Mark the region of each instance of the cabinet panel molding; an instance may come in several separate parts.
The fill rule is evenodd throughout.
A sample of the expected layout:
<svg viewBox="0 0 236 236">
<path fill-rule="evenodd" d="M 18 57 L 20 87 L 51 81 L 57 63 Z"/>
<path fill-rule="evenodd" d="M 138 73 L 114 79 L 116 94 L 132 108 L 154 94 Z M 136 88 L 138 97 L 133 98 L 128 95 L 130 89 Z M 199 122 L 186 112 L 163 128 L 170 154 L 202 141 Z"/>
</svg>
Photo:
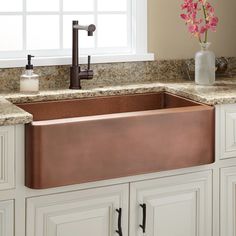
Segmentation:
<svg viewBox="0 0 236 236">
<path fill-rule="evenodd" d="M 221 236 L 236 236 L 236 183 L 236 165 L 235 167 L 223 168 L 221 170 L 221 190 L 220 197 L 221 201 L 220 206 L 220 221 Z"/>
<path fill-rule="evenodd" d="M 217 126 L 218 132 L 218 143 L 220 151 L 219 156 L 220 154 L 220 159 L 224 159 L 236 157 L 236 104 L 231 104 L 233 105 L 221 105 L 217 107 L 218 112 L 216 113 L 217 115 L 216 119 L 218 119 L 217 124 L 218 122 L 218 128 Z"/>
<path fill-rule="evenodd" d="M 128 236 L 128 185 L 124 185 L 79 191 L 68 193 L 51 195 L 33 198 L 29 198 L 27 201 L 27 236 L 72 236 L 76 235 L 81 236 L 87 235 L 106 236 L 112 236 L 117 235 L 116 231 L 118 228 L 118 214 L 115 210 L 121 208 L 122 210 L 122 228 L 124 236 Z"/>
<path fill-rule="evenodd" d="M 10 201 L 4 201 L 0 202 L 0 236 L 13 236 L 14 220 L 14 201 L 12 200 Z"/>
<path fill-rule="evenodd" d="M 8 126 L 4 127 L 0 127 L 0 190 L 2 190 L 11 189 L 15 187 L 15 159 L 14 154 L 15 156 L 14 150 L 15 146 L 14 137 L 14 127 L 12 126 Z"/>
<path fill-rule="evenodd" d="M 157 179 L 148 181 L 138 182 L 131 185 L 131 222 L 130 235 L 135 235 L 140 236 L 145 235 L 139 225 L 141 224 L 143 215 L 139 205 L 142 204 L 146 204 L 147 209 L 146 228 L 146 235 L 153 236 L 164 236 L 168 235 L 177 236 L 211 236 L 212 230 L 212 172 L 209 171 L 198 173 L 188 174 Z"/>
</svg>

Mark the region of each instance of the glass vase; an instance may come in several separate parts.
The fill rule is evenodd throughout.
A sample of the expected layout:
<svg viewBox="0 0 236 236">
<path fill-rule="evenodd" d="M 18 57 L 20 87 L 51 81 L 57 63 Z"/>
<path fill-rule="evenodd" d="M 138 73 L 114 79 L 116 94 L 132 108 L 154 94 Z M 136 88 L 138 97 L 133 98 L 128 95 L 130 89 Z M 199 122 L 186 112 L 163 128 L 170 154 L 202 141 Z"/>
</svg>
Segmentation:
<svg viewBox="0 0 236 236">
<path fill-rule="evenodd" d="M 200 43 L 201 49 L 201 51 L 197 52 L 195 56 L 195 83 L 199 85 L 213 85 L 215 82 L 215 54 L 212 52 L 208 50 L 210 46 L 210 43 Z"/>
</svg>

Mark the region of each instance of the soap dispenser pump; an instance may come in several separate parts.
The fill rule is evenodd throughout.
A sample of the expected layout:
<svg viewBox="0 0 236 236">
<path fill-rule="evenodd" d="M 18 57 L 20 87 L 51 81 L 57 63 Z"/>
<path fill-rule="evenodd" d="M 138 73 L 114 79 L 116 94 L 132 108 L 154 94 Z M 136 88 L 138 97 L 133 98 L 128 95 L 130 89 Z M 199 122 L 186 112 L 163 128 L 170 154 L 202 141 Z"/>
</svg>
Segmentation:
<svg viewBox="0 0 236 236">
<path fill-rule="evenodd" d="M 34 74 L 33 69 L 34 67 L 32 63 L 31 65 L 31 59 L 35 56 L 29 55 L 27 56 L 28 62 L 28 63 L 25 68 L 26 69 L 24 74 L 21 76 L 20 81 L 20 91 L 24 93 L 35 93 L 39 92 L 39 76 L 36 74 Z"/>
</svg>

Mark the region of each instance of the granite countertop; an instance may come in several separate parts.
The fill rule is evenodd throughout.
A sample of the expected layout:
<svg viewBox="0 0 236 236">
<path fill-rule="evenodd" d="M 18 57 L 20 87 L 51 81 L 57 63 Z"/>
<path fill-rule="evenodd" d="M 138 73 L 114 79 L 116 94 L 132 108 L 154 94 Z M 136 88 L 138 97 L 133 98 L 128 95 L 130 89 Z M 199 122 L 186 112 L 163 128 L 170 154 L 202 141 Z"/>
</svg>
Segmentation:
<svg viewBox="0 0 236 236">
<path fill-rule="evenodd" d="M 7 125 L 22 124 L 31 122 L 33 117 L 32 116 L 32 115 L 24 111 L 16 106 L 10 102 L 3 98 L 0 98 L 0 126 Z"/>
<path fill-rule="evenodd" d="M 40 91 L 40 93 L 30 95 L 18 93 L 0 93 L 0 125 L 26 124 L 32 121 L 32 115 L 13 105 L 19 103 L 34 102 L 54 100 L 71 99 L 90 97 L 129 94 L 135 93 L 156 92 L 165 91 L 191 99 L 198 102 L 204 103 L 208 105 L 231 104 L 236 103 L 236 78 L 225 78 L 227 79 L 222 79 L 216 82 L 215 86 L 199 86 L 189 81 L 170 81 L 150 83 L 142 83 L 109 87 L 102 87 L 83 90 L 68 90 L 70 89 L 60 90 Z"/>
</svg>

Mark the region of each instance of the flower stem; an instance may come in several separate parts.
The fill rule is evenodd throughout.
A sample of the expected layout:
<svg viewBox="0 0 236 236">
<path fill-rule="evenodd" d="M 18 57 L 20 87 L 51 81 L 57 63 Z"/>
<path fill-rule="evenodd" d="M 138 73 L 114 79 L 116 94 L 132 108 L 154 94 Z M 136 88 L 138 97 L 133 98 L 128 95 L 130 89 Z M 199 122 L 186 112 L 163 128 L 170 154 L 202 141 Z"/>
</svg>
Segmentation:
<svg viewBox="0 0 236 236">
<path fill-rule="evenodd" d="M 198 38 L 200 43 L 202 43 L 202 40 L 200 35 Z"/>
<path fill-rule="evenodd" d="M 206 25 L 208 23 L 207 19 L 207 15 L 205 6 L 203 4 L 203 11 Z M 204 43 L 207 43 L 208 34 L 208 30 L 206 30 L 205 35 L 205 39 Z"/>
</svg>

